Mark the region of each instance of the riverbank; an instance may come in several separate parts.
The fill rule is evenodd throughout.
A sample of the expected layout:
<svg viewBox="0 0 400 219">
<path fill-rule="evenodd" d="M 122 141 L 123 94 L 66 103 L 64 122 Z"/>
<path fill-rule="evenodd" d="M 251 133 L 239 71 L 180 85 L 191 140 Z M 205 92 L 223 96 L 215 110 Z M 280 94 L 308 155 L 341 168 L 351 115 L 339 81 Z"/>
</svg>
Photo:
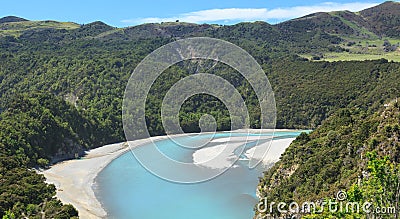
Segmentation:
<svg viewBox="0 0 400 219">
<path fill-rule="evenodd" d="M 80 218 L 90 219 L 105 218 L 107 214 L 96 197 L 92 188 L 94 181 L 98 173 L 112 161 L 131 149 L 126 142 L 107 145 L 87 151 L 86 155 L 80 159 L 63 161 L 52 166 L 48 169 L 41 172 L 46 178 L 46 182 L 56 185 L 56 197 L 66 204 L 71 204 L 78 210 Z M 134 147 L 146 144 L 150 142 L 164 139 L 168 136 L 157 136 L 147 139 L 143 139 L 130 142 L 130 146 Z"/>
<path fill-rule="evenodd" d="M 75 160 L 70 160 L 58 163 L 54 165 L 49 169 L 42 172 L 46 178 L 48 183 L 54 184 L 57 188 L 57 192 L 56 196 L 64 203 L 72 204 L 79 212 L 80 218 L 105 218 L 107 215 L 101 204 L 96 198 L 92 187 L 97 174 L 112 161 L 131 149 L 130 148 L 127 143 L 116 143 L 90 150 L 83 158 Z M 146 144 L 152 141 L 162 140 L 168 138 L 168 136 L 157 136 L 152 138 L 137 140 L 130 143 L 131 147 L 135 147 Z M 280 154 L 289 146 L 292 139 L 289 139 L 284 142 L 279 142 L 279 144 L 273 144 L 280 148 L 273 152 L 275 158 L 279 158 Z M 277 131 L 292 131 L 290 130 L 274 130 Z M 199 160 L 203 160 L 207 158 L 204 157 Z M 254 130 L 257 132 L 260 130 Z"/>
<path fill-rule="evenodd" d="M 81 159 L 64 161 L 54 165 L 49 169 L 42 172 L 46 178 L 46 182 L 54 184 L 57 190 L 55 195 L 64 203 L 71 204 L 78 210 L 80 218 L 105 218 L 106 213 L 96 198 L 92 189 L 93 182 L 98 173 L 113 160 L 125 152 L 130 149 L 123 143 L 118 143 L 100 147 L 92 150 L 88 151 L 86 156 Z"/>
</svg>

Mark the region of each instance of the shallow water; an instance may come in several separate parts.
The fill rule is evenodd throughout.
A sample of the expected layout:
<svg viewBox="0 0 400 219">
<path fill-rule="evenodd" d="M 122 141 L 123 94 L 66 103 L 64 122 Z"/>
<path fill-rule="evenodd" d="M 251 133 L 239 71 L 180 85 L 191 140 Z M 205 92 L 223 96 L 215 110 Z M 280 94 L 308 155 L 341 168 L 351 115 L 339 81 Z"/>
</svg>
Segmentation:
<svg viewBox="0 0 400 219">
<path fill-rule="evenodd" d="M 250 219 L 254 216 L 253 208 L 257 201 L 255 190 L 260 176 L 265 169 L 260 166 L 254 169 L 247 168 L 248 162 L 239 161 L 230 169 L 223 174 L 209 181 L 195 184 L 182 184 L 169 182 L 151 174 L 136 160 L 132 153 L 128 152 L 116 159 L 100 172 L 95 181 L 94 189 L 97 197 L 102 203 L 110 218 L 153 219 L 225 219 Z M 194 150 L 177 147 L 170 139 L 157 142 L 158 149 L 168 156 L 183 162 L 191 162 Z M 282 138 L 292 138 L 302 132 L 275 132 L 275 136 Z M 186 137 L 179 140 L 195 142 L 204 135 L 196 138 Z M 217 133 L 213 139 L 227 137 L 228 133 Z M 243 133 L 235 133 L 234 136 L 247 136 Z M 142 150 L 149 146 L 144 145 Z M 271 135 L 271 132 L 264 135 Z M 246 149 L 251 146 L 246 145 Z"/>
</svg>

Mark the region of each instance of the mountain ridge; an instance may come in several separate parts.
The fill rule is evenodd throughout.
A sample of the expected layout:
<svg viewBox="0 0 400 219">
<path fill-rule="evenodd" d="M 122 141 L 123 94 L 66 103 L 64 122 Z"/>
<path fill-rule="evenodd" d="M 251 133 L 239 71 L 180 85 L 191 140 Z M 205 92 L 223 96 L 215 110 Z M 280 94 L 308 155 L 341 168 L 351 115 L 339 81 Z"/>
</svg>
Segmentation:
<svg viewBox="0 0 400 219">
<path fill-rule="evenodd" d="M 16 45 L 43 41 L 55 44 L 69 44 L 74 40 L 91 40 L 124 42 L 159 38 L 175 40 L 188 37 L 210 37 L 223 39 L 234 43 L 238 43 L 243 40 L 256 42 L 260 44 L 266 44 L 270 51 L 281 54 L 293 53 L 312 60 L 357 60 L 378 59 L 383 56 L 389 60 L 400 61 L 400 53 L 397 49 L 400 44 L 400 2 L 386 2 L 374 7 L 357 12 L 344 11 L 324 12 L 318 12 L 273 25 L 263 21 L 251 22 L 243 22 L 233 25 L 199 24 L 180 22 L 148 23 L 121 28 L 116 28 L 99 21 L 81 25 L 71 22 L 43 21 L 23 21 L 0 23 L 0 43 L 4 41 Z M 386 41 L 390 42 L 391 46 L 384 47 Z"/>
<path fill-rule="evenodd" d="M 24 21 L 28 21 L 29 20 L 20 17 L 14 16 L 6 16 L 1 18 L 0 19 L 0 23 L 18 22 Z"/>
<path fill-rule="evenodd" d="M 322 12 L 318 12 L 292 19 L 272 25 L 264 21 L 246 22 L 241 22 L 236 24 L 230 25 L 202 24 L 179 22 L 146 23 L 133 26 L 122 27 L 118 29 L 124 29 L 128 30 L 134 28 L 142 29 L 146 27 L 158 29 L 162 28 L 166 28 L 170 30 L 172 26 L 191 27 L 205 27 L 203 26 L 215 27 L 234 26 L 242 24 L 253 24 L 262 22 L 276 28 L 291 26 L 287 24 L 294 24 L 308 20 L 315 22 L 314 19 L 319 20 L 319 25 L 309 26 L 310 31 L 316 28 L 314 27 L 324 29 L 323 23 L 325 23 L 326 19 L 334 19 L 335 22 L 340 22 L 334 18 L 340 16 L 348 21 L 353 22 L 357 20 L 359 25 L 368 29 L 378 28 L 380 29 L 375 32 L 381 34 L 386 34 L 391 24 L 388 23 L 387 18 L 400 15 L 400 2 L 388 1 L 373 7 L 356 12 L 344 11 Z M 14 16 L 7 16 L 0 19 L 0 23 L 29 21 L 26 19 Z M 81 26 L 93 25 L 101 23 L 102 25 L 111 26 L 100 21 L 96 21 Z M 372 20 L 378 20 L 379 22 L 372 27 L 365 23 L 374 21 Z M 381 17 L 382 11 L 385 11 L 386 16 Z M 400 24 L 396 19 L 396 25 L 399 26 Z M 334 17 L 333 13 L 339 13 Z M 35 22 L 44 22 L 42 21 L 32 21 Z M 349 18 L 350 15 L 353 18 Z M 348 16 L 341 16 L 346 15 Z"/>
</svg>

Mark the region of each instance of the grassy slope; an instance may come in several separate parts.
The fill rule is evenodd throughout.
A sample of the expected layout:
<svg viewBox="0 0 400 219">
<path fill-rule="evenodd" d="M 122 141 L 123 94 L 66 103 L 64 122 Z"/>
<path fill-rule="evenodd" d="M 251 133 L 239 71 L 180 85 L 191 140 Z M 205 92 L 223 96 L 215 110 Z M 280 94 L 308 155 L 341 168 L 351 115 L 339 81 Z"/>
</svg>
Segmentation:
<svg viewBox="0 0 400 219">
<path fill-rule="evenodd" d="M 76 29 L 80 27 L 80 25 L 72 22 L 68 22 L 46 21 L 22 21 L 20 22 L 12 22 L 4 23 L 0 24 L 0 36 L 12 36 L 17 37 L 21 35 L 23 31 L 38 29 L 44 29 L 48 28 L 53 29 L 65 29 L 67 30 Z"/>
<path fill-rule="evenodd" d="M 397 28 L 393 21 L 388 21 L 389 18 L 382 19 L 377 21 L 374 16 L 385 16 L 387 13 L 391 20 L 392 19 L 399 15 L 396 10 L 399 6 L 399 4 L 394 2 L 386 2 L 386 3 L 364 11 L 354 13 L 346 11 L 329 12 L 329 15 L 338 18 L 347 26 L 354 30 L 355 34 L 347 36 L 338 36 L 344 40 L 339 46 L 344 50 L 343 52 L 337 51 L 323 52 L 318 55 L 323 57 L 319 61 L 353 61 L 375 60 L 384 58 L 390 61 L 400 62 L 400 50 L 389 52 L 385 52 L 383 49 L 383 44 L 386 39 L 393 45 L 400 43 L 400 35 L 392 35 L 388 36 L 382 29 L 382 27 L 389 29 L 390 25 L 394 25 L 393 28 Z M 310 53 L 298 54 L 311 60 L 315 54 Z M 348 42 L 352 42 L 355 44 L 350 46 L 349 47 Z"/>
</svg>

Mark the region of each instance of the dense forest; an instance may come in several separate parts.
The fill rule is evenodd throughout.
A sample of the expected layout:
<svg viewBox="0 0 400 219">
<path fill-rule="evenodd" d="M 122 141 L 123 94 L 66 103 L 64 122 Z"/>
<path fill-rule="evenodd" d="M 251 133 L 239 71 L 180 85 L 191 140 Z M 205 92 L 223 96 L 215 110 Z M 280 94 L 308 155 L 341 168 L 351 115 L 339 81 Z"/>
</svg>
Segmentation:
<svg viewBox="0 0 400 219">
<path fill-rule="evenodd" d="M 54 186 L 45 184 L 43 176 L 36 174 L 35 169 L 46 168 L 50 163 L 83 155 L 85 150 L 105 144 L 124 140 L 121 117 L 121 108 L 125 87 L 132 72 L 140 61 L 148 54 L 162 45 L 184 38 L 198 36 L 213 37 L 229 41 L 241 47 L 251 54 L 263 68 L 275 93 L 278 128 L 305 128 L 317 129 L 309 136 L 301 135 L 282 157 L 299 155 L 298 147 L 307 147 L 306 154 L 324 153 L 323 149 L 330 148 L 342 156 L 342 147 L 333 140 L 317 140 L 331 130 L 330 138 L 338 138 L 351 132 L 350 122 L 343 118 L 346 129 L 338 127 L 342 117 L 354 117 L 355 127 L 381 109 L 383 104 L 399 96 L 400 86 L 400 63 L 396 62 L 398 57 L 400 3 L 388 2 L 357 13 L 346 12 L 318 13 L 274 25 L 263 22 L 241 23 L 234 25 L 201 25 L 177 22 L 156 24 L 146 24 L 124 28 L 115 28 L 101 22 L 80 25 L 75 23 L 51 21 L 32 21 L 15 17 L 0 18 L 0 153 L 0 216 L 7 218 L 69 218 L 78 215 L 71 205 L 63 205 L 53 197 L 55 193 Z M 186 76 L 200 72 L 215 74 L 227 80 L 239 91 L 246 103 L 250 116 L 250 127 L 260 128 L 260 110 L 255 93 L 247 81 L 231 67 L 209 61 L 192 60 L 176 64 L 167 69 L 154 83 L 147 98 L 146 109 L 146 121 L 151 135 L 163 135 L 164 131 L 161 121 L 160 105 L 168 89 L 176 82 Z M 198 121 L 205 112 L 216 117 L 218 131 L 230 129 L 229 113 L 221 101 L 211 96 L 199 94 L 188 99 L 182 107 L 179 115 L 182 128 L 187 132 L 199 131 Z M 303 184 L 298 191 L 307 189 L 308 193 L 300 193 L 304 198 L 329 197 L 335 188 L 352 186 L 352 179 L 357 176 L 357 153 L 353 151 L 347 162 L 350 167 L 343 177 L 326 179 L 337 183 L 327 187 L 321 187 L 325 178 L 320 180 L 318 185 Z M 375 130 L 371 128 L 360 136 L 348 137 L 359 143 L 351 142 L 358 150 Z M 358 58 L 352 61 L 341 60 L 332 62 L 323 60 L 333 54 L 338 59 L 347 54 Z M 332 167 L 323 171 L 344 171 L 332 157 L 325 157 Z M 268 178 L 282 165 L 282 160 L 267 173 L 261 185 L 268 185 Z M 293 190 L 277 186 L 274 194 L 284 191 L 288 199 L 292 198 Z M 373 60 L 358 59 L 373 54 L 381 58 Z M 384 155 L 377 150 L 378 157 L 384 159 Z M 389 161 L 398 162 L 390 156 Z M 319 157 L 311 161 L 319 162 Z"/>
<path fill-rule="evenodd" d="M 20 94 L 8 100 L 8 108 L 0 114 L 0 162 L 0 192 L 0 207 L 2 218 L 20 218 L 24 217 L 35 218 L 69 218 L 77 216 L 77 211 L 70 205 L 62 205 L 60 201 L 53 198 L 55 194 L 55 187 L 45 183 L 43 175 L 38 175 L 33 168 L 46 168 L 53 159 L 63 159 L 73 157 L 75 153 L 82 154 L 85 147 L 94 144 L 93 136 L 95 124 L 79 114 L 75 108 L 56 96 L 39 93 L 31 93 L 29 94 Z"/>
<path fill-rule="evenodd" d="M 268 198 L 269 202 L 301 203 L 310 202 L 317 203 L 321 200 L 337 200 L 336 194 L 340 191 L 347 191 L 347 201 L 362 203 L 368 201 L 376 208 L 391 207 L 399 208 L 400 178 L 400 104 L 396 98 L 389 103 L 381 105 L 380 109 L 372 113 L 357 107 L 345 108 L 338 111 L 310 134 L 302 133 L 281 156 L 281 160 L 265 173 L 258 187 L 258 192 L 261 198 Z M 307 218 L 396 218 L 396 214 L 379 214 L 379 212 L 344 212 L 329 212 L 326 207 L 322 213 L 309 214 L 301 212 Z M 271 212 L 264 213 L 270 216 L 283 216 L 287 217 L 297 213 L 280 214 L 275 207 Z"/>
</svg>

